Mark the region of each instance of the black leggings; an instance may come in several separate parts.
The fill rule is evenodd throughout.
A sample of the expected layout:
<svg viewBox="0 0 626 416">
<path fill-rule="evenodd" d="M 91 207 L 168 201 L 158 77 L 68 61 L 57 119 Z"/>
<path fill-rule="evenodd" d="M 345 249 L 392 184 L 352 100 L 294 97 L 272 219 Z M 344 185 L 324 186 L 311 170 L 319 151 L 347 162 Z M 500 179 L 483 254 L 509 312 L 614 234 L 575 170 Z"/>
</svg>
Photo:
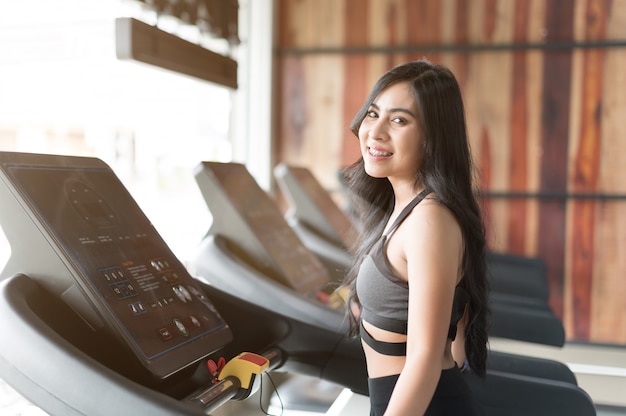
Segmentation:
<svg viewBox="0 0 626 416">
<path fill-rule="evenodd" d="M 443 370 L 432 399 L 424 415 L 433 416 L 477 416 L 483 414 L 478 409 L 469 387 L 466 381 L 457 366 L 450 369 Z M 399 375 L 388 376 L 368 379 L 369 392 L 371 407 L 370 416 L 382 416 L 386 409 Z"/>
</svg>

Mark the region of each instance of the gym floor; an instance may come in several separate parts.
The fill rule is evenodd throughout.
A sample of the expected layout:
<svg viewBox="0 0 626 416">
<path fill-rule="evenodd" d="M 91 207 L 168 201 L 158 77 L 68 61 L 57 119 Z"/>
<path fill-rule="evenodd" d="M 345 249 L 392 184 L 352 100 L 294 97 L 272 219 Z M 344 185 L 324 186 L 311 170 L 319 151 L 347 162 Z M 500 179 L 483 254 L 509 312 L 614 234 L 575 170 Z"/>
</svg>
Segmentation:
<svg viewBox="0 0 626 416">
<path fill-rule="evenodd" d="M 618 347 L 577 344 L 567 344 L 562 348 L 555 348 L 500 339 L 490 341 L 492 349 L 558 360 L 567 364 L 575 372 L 579 385 L 589 394 L 596 404 L 598 416 L 626 416 L 626 347 Z M 282 416 L 336 416 L 367 415 L 369 409 L 367 398 L 354 395 L 335 385 L 304 376 L 273 373 L 272 380 L 276 385 L 283 404 Z M 213 413 L 212 416 L 246 416 L 281 415 L 281 408 L 274 392 L 274 388 L 267 377 L 263 377 L 262 389 L 246 400 L 229 402 Z M 31 404 L 0 379 L 0 416 L 46 416 L 46 413 Z M 289 390 L 294 389 L 298 392 L 298 403 L 292 403 L 293 396 Z M 339 402 L 348 403 L 345 408 L 341 403 L 341 412 L 336 412 Z"/>
<path fill-rule="evenodd" d="M 48 416 L 45 412 L 30 403 L 0 379 L 0 415 L 5 416 Z M 279 407 L 261 408 L 261 397 L 257 394 L 245 401 L 239 402 L 230 402 L 224 405 L 224 406 L 211 414 L 214 416 L 262 416 L 267 414 L 274 415 L 281 415 Z M 348 409 L 340 414 L 343 416 L 349 416 L 366 415 L 368 411 L 367 402 L 366 398 L 353 398 Z M 626 416 L 626 408 L 613 406 L 601 405 L 597 405 L 597 416 Z M 285 407 L 282 416 L 308 416 L 325 415 L 327 412 L 294 410 Z M 329 387 L 326 385 L 323 389 L 328 391 Z M 336 397 L 339 396 L 340 390 L 338 388 Z"/>
</svg>

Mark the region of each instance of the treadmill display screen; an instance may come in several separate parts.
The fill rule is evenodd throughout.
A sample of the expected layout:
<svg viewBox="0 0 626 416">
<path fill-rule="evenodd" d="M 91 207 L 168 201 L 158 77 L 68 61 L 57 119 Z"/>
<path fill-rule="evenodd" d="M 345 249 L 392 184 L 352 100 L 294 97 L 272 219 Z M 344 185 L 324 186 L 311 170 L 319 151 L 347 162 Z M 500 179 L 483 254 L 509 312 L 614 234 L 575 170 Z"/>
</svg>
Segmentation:
<svg viewBox="0 0 626 416">
<path fill-rule="evenodd" d="M 196 282 L 172 253 L 113 172 L 107 168 L 68 168 L 61 166 L 22 166 L 13 164 L 5 167 L 25 202 L 39 219 L 55 249 L 78 277 L 76 283 L 98 308 L 118 336 L 125 340 L 143 364 L 157 377 L 163 378 L 215 351 L 233 339 L 230 330 Z M 32 261 L 38 261 L 34 252 Z"/>
<path fill-rule="evenodd" d="M 286 167 L 288 173 L 292 175 L 295 180 L 300 186 L 306 195 L 309 197 L 307 201 L 299 201 L 294 198 L 293 204 L 308 204 L 307 209 L 312 209 L 311 205 L 316 207 L 327 221 L 340 239 L 342 244 L 346 247 L 352 247 L 354 236 L 354 232 L 352 224 L 345 213 L 338 207 L 329 194 L 316 179 L 311 171 L 305 168 L 297 167 Z M 286 193 L 289 195 L 290 190 L 288 186 L 285 186 Z"/>
<path fill-rule="evenodd" d="M 318 289 L 330 281 L 328 272 L 318 258 L 307 249 L 283 217 L 279 209 L 242 164 L 234 163 L 202 162 L 202 169 L 214 182 L 212 186 L 218 185 L 226 195 L 222 196 L 217 192 L 207 192 L 206 201 L 212 211 L 216 225 L 225 224 L 219 232 L 230 240 L 245 248 L 249 253 L 279 272 L 288 285 L 300 293 L 305 293 Z M 227 219 L 235 214 L 246 226 L 242 228 L 232 227 Z M 221 201 L 216 200 L 225 196 L 227 200 Z M 255 240 L 258 244 L 252 245 Z"/>
</svg>

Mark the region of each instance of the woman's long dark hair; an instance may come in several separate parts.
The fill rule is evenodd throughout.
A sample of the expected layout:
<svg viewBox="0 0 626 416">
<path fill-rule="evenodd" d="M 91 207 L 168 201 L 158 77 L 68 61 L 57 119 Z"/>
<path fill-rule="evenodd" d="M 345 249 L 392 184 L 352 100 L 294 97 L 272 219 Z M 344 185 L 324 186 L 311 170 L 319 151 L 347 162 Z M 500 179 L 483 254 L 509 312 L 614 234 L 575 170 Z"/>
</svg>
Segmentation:
<svg viewBox="0 0 626 416">
<path fill-rule="evenodd" d="M 350 127 L 352 132 L 358 137 L 358 130 L 367 113 L 370 106 L 383 90 L 395 83 L 408 82 L 411 86 L 417 104 L 419 120 L 422 128 L 423 140 L 421 164 L 417 170 L 415 184 L 431 190 L 437 201 L 450 209 L 461 228 L 464 242 L 463 265 L 463 278 L 459 284 L 469 293 L 468 316 L 465 329 L 465 349 L 470 366 L 475 373 L 484 377 L 486 366 L 489 317 L 485 256 L 486 244 L 483 220 L 474 192 L 474 170 L 466 128 L 464 107 L 459 86 L 454 76 L 449 69 L 424 60 L 401 64 L 383 75 L 374 86 L 368 98 L 356 115 Z M 372 178 L 365 172 L 363 158 L 343 171 L 348 186 L 350 203 L 357 214 L 364 230 L 356 255 L 357 261 L 348 274 L 346 282 L 350 288 L 350 299 L 358 303 L 355 291 L 355 281 L 362 257 L 380 237 L 394 207 L 394 194 L 390 182 L 385 178 Z"/>
</svg>

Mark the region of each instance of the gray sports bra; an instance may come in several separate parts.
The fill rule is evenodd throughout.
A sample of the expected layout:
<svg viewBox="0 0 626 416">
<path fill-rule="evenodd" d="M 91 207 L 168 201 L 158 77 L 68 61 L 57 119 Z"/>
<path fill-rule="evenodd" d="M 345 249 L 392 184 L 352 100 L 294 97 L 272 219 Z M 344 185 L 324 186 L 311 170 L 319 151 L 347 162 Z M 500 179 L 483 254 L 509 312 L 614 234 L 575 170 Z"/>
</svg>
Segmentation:
<svg viewBox="0 0 626 416">
<path fill-rule="evenodd" d="M 402 356 L 406 355 L 406 342 L 394 343 L 379 341 L 375 339 L 363 328 L 362 321 L 364 320 L 382 329 L 397 333 L 407 334 L 408 314 L 408 298 L 409 290 L 408 283 L 393 273 L 385 252 L 387 242 L 391 235 L 410 213 L 431 191 L 425 190 L 415 197 L 401 212 L 387 232 L 379 239 L 365 256 L 360 267 L 356 283 L 356 290 L 361 306 L 361 318 L 360 333 L 362 340 L 379 353 L 387 355 Z M 468 299 L 466 291 L 458 285 L 455 290 L 452 314 L 448 334 L 448 339 L 455 340 L 457 324 L 463 315 Z"/>
</svg>

